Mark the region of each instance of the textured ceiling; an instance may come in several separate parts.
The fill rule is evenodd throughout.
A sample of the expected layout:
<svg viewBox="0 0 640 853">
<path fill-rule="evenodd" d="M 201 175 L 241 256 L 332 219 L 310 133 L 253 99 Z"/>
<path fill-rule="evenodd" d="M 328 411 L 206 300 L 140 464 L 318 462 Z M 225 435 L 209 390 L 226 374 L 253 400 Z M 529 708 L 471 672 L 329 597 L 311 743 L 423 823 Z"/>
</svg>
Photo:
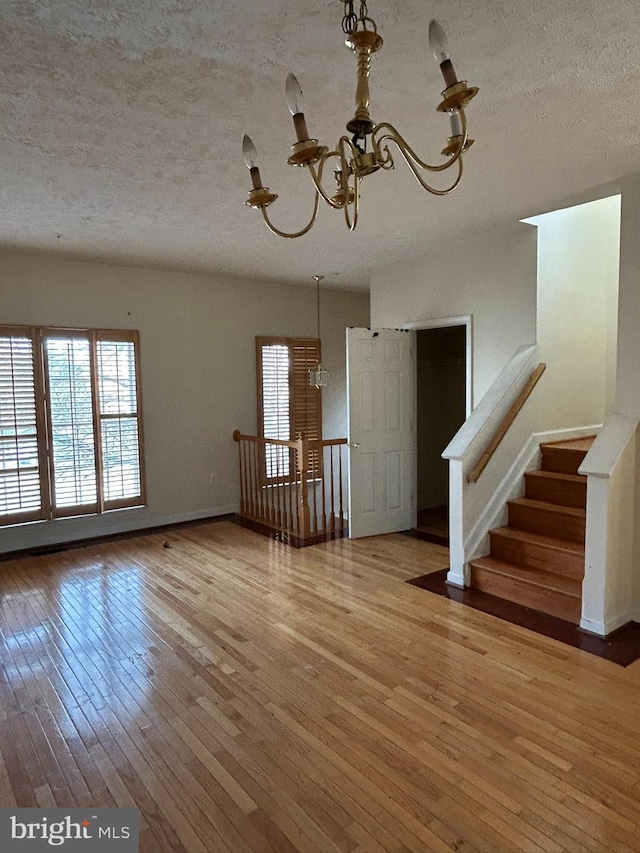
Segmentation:
<svg viewBox="0 0 640 853">
<path fill-rule="evenodd" d="M 447 134 L 447 119 L 435 111 L 442 80 L 426 44 L 429 17 L 437 16 L 447 31 L 456 69 L 482 90 L 468 110 L 471 134 L 478 141 L 465 159 L 465 179 L 455 194 L 441 200 L 422 192 L 399 159 L 394 172 L 376 173 L 363 181 L 361 221 L 355 234 L 347 233 L 341 213 L 322 208 L 313 232 L 297 241 L 283 240 L 268 233 L 259 214 L 243 206 L 250 182 L 241 155 L 241 136 L 247 131 L 257 144 L 263 181 L 281 197 L 270 210 L 278 227 L 294 230 L 307 220 L 313 196 L 305 172 L 285 165 L 294 132 L 284 99 L 284 80 L 293 69 L 303 85 L 309 130 L 327 144 L 334 144 L 354 110 L 355 58 L 341 43 L 342 2 L 334 0 L 0 0 L 0 246 L 306 283 L 316 271 L 342 286 L 366 286 L 371 269 L 445 240 L 448 236 L 553 209 L 593 188 L 640 169 L 640 8 L 635 0 L 517 0 L 491 1 L 368 0 L 385 42 L 372 67 L 372 118 L 393 122 L 419 152 L 435 160 Z"/>
</svg>

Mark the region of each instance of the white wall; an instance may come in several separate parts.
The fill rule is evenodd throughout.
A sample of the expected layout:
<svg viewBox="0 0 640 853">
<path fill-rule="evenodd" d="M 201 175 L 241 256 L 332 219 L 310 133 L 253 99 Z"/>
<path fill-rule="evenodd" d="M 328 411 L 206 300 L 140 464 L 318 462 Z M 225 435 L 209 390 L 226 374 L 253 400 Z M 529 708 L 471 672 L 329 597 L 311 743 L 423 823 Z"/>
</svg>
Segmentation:
<svg viewBox="0 0 640 853">
<path fill-rule="evenodd" d="M 634 503 L 632 515 L 633 521 L 634 539 L 633 543 L 632 578 L 632 606 L 634 610 L 634 619 L 640 623 L 640 472 L 639 468 L 640 456 L 640 429 L 636 434 L 636 448 L 635 459 L 636 463 L 635 476 Z"/>
<path fill-rule="evenodd" d="M 619 299 L 617 383 L 615 411 L 623 415 L 640 417 L 640 203 L 640 175 L 634 175 L 622 181 L 622 193 Z M 635 474 L 636 480 L 634 515 L 634 558 L 632 568 L 633 578 L 635 617 L 640 622 L 640 464 L 640 448 L 637 449 Z"/>
<path fill-rule="evenodd" d="M 0 552 L 234 511 L 238 500 L 237 446 L 232 439 L 233 429 L 256 434 L 255 335 L 316 336 L 315 289 L 208 276 L 5 253 L 0 257 L 0 323 L 138 329 L 140 336 L 148 506 L 143 509 L 9 527 L 0 530 Z M 332 384 L 324 392 L 325 437 L 346 437 L 346 404 L 344 374 L 346 325 L 369 325 L 369 294 L 325 289 L 322 293 L 323 362 L 332 372 Z M 216 473 L 216 484 L 210 484 L 210 473 Z"/>
<path fill-rule="evenodd" d="M 398 327 L 423 320 L 471 314 L 473 318 L 473 400 L 475 406 L 519 346 L 534 343 L 536 334 L 536 229 L 520 222 L 465 238 L 453 238 L 438 252 L 422 255 L 373 271 L 371 281 L 371 323 L 373 327 Z"/>
<path fill-rule="evenodd" d="M 618 369 L 616 403 L 616 411 L 622 414 L 640 416 L 640 344 L 640 175 L 635 175 L 623 182 L 622 189 L 619 301 L 618 342 Z"/>
<path fill-rule="evenodd" d="M 538 307 L 537 336 L 541 358 L 547 365 L 536 399 L 541 428 L 563 428 L 582 424 L 603 422 L 613 409 L 615 395 L 620 224 L 620 195 L 549 213 L 527 220 L 538 227 Z"/>
</svg>

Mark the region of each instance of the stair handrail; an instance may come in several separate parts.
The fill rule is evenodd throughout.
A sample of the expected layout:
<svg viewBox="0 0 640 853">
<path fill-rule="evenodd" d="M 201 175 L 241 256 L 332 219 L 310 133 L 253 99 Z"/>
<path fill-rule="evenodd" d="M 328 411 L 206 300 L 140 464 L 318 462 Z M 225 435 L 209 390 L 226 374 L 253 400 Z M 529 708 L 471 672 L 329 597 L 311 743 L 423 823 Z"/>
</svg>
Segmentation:
<svg viewBox="0 0 640 853">
<path fill-rule="evenodd" d="M 546 368 L 546 364 L 540 362 L 531 374 L 516 399 L 503 419 L 498 426 L 479 459 L 467 476 L 467 483 L 476 483 L 505 436 L 507 432 L 534 389 Z"/>
</svg>

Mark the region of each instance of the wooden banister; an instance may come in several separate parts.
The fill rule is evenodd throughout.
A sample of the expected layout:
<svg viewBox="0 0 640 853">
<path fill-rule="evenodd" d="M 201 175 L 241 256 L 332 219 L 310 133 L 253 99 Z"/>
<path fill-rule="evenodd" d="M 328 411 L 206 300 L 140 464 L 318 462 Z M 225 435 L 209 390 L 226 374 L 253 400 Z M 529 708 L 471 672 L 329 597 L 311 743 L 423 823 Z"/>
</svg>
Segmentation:
<svg viewBox="0 0 640 853">
<path fill-rule="evenodd" d="M 486 448 L 466 478 L 468 483 L 475 483 L 479 478 L 526 401 L 532 392 L 546 368 L 546 363 L 540 363 L 534 370 L 495 432 Z"/>
<path fill-rule="evenodd" d="M 294 440 L 283 440 L 241 434 L 237 429 L 232 438 L 237 442 L 240 485 L 240 518 L 267 528 L 288 534 L 286 541 L 307 544 L 322 540 L 318 537 L 343 535 L 346 529 L 343 508 L 343 454 L 348 441 L 344 438 L 325 440 L 307 438 L 303 433 Z"/>
<path fill-rule="evenodd" d="M 241 434 L 239 430 L 235 430 L 233 434 L 233 438 L 235 442 L 245 441 L 264 445 L 265 444 L 285 446 L 296 450 L 299 446 L 297 440 L 282 440 L 271 438 L 266 438 L 255 436 Z"/>
</svg>

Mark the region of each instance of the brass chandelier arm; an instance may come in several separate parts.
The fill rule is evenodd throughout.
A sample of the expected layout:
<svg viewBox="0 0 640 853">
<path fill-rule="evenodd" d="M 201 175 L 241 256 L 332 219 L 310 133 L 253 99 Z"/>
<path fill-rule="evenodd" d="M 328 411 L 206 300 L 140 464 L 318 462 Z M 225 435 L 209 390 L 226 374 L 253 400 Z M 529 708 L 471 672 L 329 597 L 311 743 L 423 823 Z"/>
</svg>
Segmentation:
<svg viewBox="0 0 640 853">
<path fill-rule="evenodd" d="M 359 199 L 360 195 L 359 190 L 359 180 L 356 176 L 354 180 L 354 205 L 353 220 L 350 216 L 348 208 L 348 205 L 345 205 L 344 210 L 346 224 L 349 230 L 352 231 L 356 229 L 358 221 L 359 203 Z"/>
<path fill-rule="evenodd" d="M 321 196 L 325 202 L 335 209 L 341 209 L 345 206 L 346 201 L 342 203 L 336 202 L 326 193 L 322 186 L 322 179 L 324 167 L 327 160 L 332 157 L 336 157 L 340 158 L 342 168 L 344 168 L 344 164 L 339 151 L 335 151 L 327 152 L 321 159 L 318 166 L 318 171 L 315 170 L 314 164 L 310 164 L 308 168 L 318 196 Z"/>
<path fill-rule="evenodd" d="M 274 226 L 271 222 L 266 211 L 266 206 L 261 206 L 261 211 L 265 222 L 268 228 L 276 235 L 286 238 L 296 238 L 302 236 L 310 231 L 317 217 L 319 206 L 319 197 L 318 193 L 314 193 L 314 203 L 313 212 L 310 220 L 306 226 L 298 232 L 290 233 L 284 232 Z"/>
<path fill-rule="evenodd" d="M 342 209 L 348 207 L 349 191 L 349 185 L 348 174 L 353 173 L 345 152 L 345 146 L 349 147 L 351 154 L 356 157 L 357 151 L 349 137 L 343 136 L 338 140 L 338 146 L 336 150 L 325 153 L 319 162 L 317 172 L 312 163 L 308 167 L 316 190 L 326 203 L 335 209 Z M 340 162 L 340 172 L 341 176 L 340 188 L 344 194 L 342 202 L 336 202 L 322 187 L 323 172 L 326 162 L 332 157 L 337 157 Z M 357 182 L 354 177 L 354 193 L 357 193 Z"/>
<path fill-rule="evenodd" d="M 372 134 L 372 142 L 378 151 L 383 142 L 388 141 L 394 142 L 405 158 L 410 157 L 417 166 L 424 170 L 432 172 L 441 172 L 451 167 L 462 155 L 468 136 L 466 117 L 464 110 L 459 110 L 462 134 L 457 149 L 444 163 L 437 165 L 432 165 L 424 162 L 413 150 L 394 126 L 386 122 L 376 125 Z M 388 132 L 378 137 L 378 131 L 387 130 Z"/>
<path fill-rule="evenodd" d="M 444 196 L 450 194 L 459 184 L 461 180 L 463 172 L 463 161 L 461 157 L 456 158 L 457 166 L 457 174 L 453 183 L 448 187 L 444 189 L 438 189 L 429 185 L 425 182 L 416 165 L 406 151 L 398 144 L 398 149 L 418 182 L 423 188 L 432 194 L 438 196 Z M 397 140 L 392 139 L 397 145 Z"/>
<path fill-rule="evenodd" d="M 359 210 L 359 202 L 360 196 L 359 185 L 360 181 L 353 169 L 350 169 L 354 176 L 353 184 L 354 200 L 354 205 L 353 218 L 351 218 L 348 207 L 348 202 L 344 207 L 345 222 L 350 231 L 354 231 L 357 227 Z M 348 180 L 347 161 L 345 153 L 345 147 L 349 148 L 351 154 L 354 159 L 357 156 L 358 150 L 350 138 L 346 136 L 342 136 L 339 140 L 338 144 L 343 165 L 343 176 L 346 176 L 343 181 L 348 199 L 349 182 Z"/>
</svg>

